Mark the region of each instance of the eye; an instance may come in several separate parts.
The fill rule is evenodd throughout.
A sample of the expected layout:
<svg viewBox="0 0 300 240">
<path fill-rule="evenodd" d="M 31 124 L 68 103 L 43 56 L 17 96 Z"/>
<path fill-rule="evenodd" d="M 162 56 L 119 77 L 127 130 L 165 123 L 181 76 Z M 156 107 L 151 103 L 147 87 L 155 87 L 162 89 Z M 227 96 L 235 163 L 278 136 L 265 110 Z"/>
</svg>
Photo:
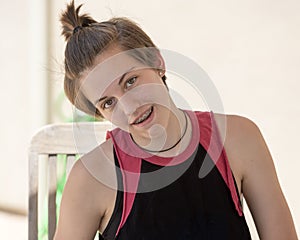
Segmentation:
<svg viewBox="0 0 300 240">
<path fill-rule="evenodd" d="M 103 102 L 105 103 L 102 104 L 102 108 L 104 109 L 108 109 L 112 107 L 115 103 L 116 99 L 115 98 L 111 98 L 109 99 Z"/>
<path fill-rule="evenodd" d="M 136 82 L 137 78 L 136 75 L 135 77 L 133 77 L 129 79 L 125 82 L 125 89 L 129 88 Z"/>
</svg>

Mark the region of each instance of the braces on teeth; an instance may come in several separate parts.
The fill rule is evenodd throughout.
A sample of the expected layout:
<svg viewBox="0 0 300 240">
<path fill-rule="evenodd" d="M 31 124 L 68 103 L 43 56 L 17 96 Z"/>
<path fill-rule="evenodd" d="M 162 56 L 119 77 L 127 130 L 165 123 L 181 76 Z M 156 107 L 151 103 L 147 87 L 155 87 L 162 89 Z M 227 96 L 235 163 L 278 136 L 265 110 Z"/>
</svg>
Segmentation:
<svg viewBox="0 0 300 240">
<path fill-rule="evenodd" d="M 152 111 L 152 108 L 150 109 L 145 113 L 144 112 L 143 116 L 138 119 L 135 123 L 137 124 L 143 121 L 149 116 Z"/>
</svg>

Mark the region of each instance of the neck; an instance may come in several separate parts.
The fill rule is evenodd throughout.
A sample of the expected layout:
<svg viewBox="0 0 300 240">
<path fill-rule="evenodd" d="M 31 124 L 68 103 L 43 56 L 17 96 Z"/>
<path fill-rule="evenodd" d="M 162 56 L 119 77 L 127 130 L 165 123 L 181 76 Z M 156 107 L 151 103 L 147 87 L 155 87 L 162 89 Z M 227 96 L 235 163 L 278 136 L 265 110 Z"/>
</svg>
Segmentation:
<svg viewBox="0 0 300 240">
<path fill-rule="evenodd" d="M 170 115 L 167 119 L 166 127 L 165 128 L 158 124 L 151 127 L 147 136 L 148 137 L 139 138 L 135 139 L 133 136 L 133 141 L 140 147 L 145 151 L 152 152 L 158 155 L 164 156 L 175 155 L 183 151 L 187 146 L 189 142 L 190 138 L 190 131 L 191 129 L 189 119 L 183 111 L 177 108 L 176 111 L 170 111 Z"/>
</svg>

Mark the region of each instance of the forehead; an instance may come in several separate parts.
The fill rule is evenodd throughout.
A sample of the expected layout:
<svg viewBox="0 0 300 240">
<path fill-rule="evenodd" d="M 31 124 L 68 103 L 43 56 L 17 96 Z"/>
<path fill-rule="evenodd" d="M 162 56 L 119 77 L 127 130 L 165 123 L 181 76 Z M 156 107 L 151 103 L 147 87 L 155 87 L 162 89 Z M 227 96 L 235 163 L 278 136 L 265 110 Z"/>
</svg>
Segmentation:
<svg viewBox="0 0 300 240">
<path fill-rule="evenodd" d="M 90 70 L 85 71 L 81 79 L 81 84 L 80 91 L 83 91 L 84 95 L 91 101 L 96 99 L 103 95 L 104 91 L 113 83 L 132 68 L 139 69 L 146 68 L 146 66 L 137 60 L 132 56 L 130 51 L 122 51 L 117 48 L 111 48 L 100 54 L 96 59 L 94 68 Z"/>
</svg>

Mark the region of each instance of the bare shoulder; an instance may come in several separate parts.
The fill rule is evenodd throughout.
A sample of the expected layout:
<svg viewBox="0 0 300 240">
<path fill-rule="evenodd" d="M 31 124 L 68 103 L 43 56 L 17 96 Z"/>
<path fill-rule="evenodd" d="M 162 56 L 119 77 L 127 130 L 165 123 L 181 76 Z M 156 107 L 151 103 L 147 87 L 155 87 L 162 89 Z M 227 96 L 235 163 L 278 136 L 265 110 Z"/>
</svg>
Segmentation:
<svg viewBox="0 0 300 240">
<path fill-rule="evenodd" d="M 107 141 L 102 144 L 76 161 L 68 177 L 64 190 L 61 205 L 58 225 L 55 237 L 56 240 L 65 239 L 89 239 L 93 239 L 93 238 L 103 222 L 103 219 L 110 209 L 116 193 L 115 188 L 116 181 L 112 153 L 112 146 L 111 141 Z M 110 177 L 106 179 L 107 170 L 109 171 Z"/>
<path fill-rule="evenodd" d="M 232 140 L 233 141 L 239 139 L 239 140 L 244 139 L 247 135 L 247 139 L 251 140 L 262 137 L 258 126 L 250 119 L 246 117 L 237 115 L 233 115 L 216 113 L 215 112 L 214 116 L 217 123 L 218 127 L 224 130 L 224 127 L 226 127 L 226 136 L 229 135 L 231 141 Z"/>
<path fill-rule="evenodd" d="M 115 184 L 115 169 L 113 156 L 112 143 L 110 139 L 101 144 L 97 147 L 91 151 L 80 158 L 73 166 L 67 181 L 65 188 L 65 192 L 69 191 L 68 190 L 76 192 L 77 195 L 82 195 L 83 191 L 92 191 L 94 198 L 99 192 L 102 196 L 102 191 L 106 191 L 110 189 L 115 187 L 114 182 Z M 109 175 L 111 178 L 106 179 L 104 175 Z M 83 194 L 84 198 L 89 197 Z"/>
<path fill-rule="evenodd" d="M 261 133 L 258 126 L 254 122 L 248 118 L 242 116 L 236 115 L 232 115 L 215 113 L 214 116 L 222 139 L 224 143 L 224 147 L 226 151 L 230 164 L 236 177 L 242 182 L 247 173 L 247 168 L 250 163 L 254 161 L 253 153 L 255 153 L 255 149 L 261 147 L 265 144 Z"/>
<path fill-rule="evenodd" d="M 250 119 L 242 116 L 235 115 L 215 114 L 215 119 L 218 127 L 224 140 L 224 146 L 227 156 L 236 178 L 240 180 L 241 188 L 242 193 L 246 194 L 248 180 L 255 181 L 256 178 L 259 186 L 258 179 L 262 180 L 260 174 L 263 174 L 267 178 L 278 181 L 272 157 L 265 141 L 258 126 Z"/>
<path fill-rule="evenodd" d="M 253 217 L 260 237 L 260 239 L 270 239 L 274 240 L 289 239 L 297 239 L 296 233 L 290 211 L 280 186 L 273 160 L 271 154 L 258 126 L 251 120 L 245 117 L 234 115 L 215 114 L 215 119 L 218 126 L 221 130 L 221 136 L 225 139 L 224 146 L 230 163 L 233 168 L 236 175 L 239 180 L 241 191 L 244 195 Z"/>
</svg>

